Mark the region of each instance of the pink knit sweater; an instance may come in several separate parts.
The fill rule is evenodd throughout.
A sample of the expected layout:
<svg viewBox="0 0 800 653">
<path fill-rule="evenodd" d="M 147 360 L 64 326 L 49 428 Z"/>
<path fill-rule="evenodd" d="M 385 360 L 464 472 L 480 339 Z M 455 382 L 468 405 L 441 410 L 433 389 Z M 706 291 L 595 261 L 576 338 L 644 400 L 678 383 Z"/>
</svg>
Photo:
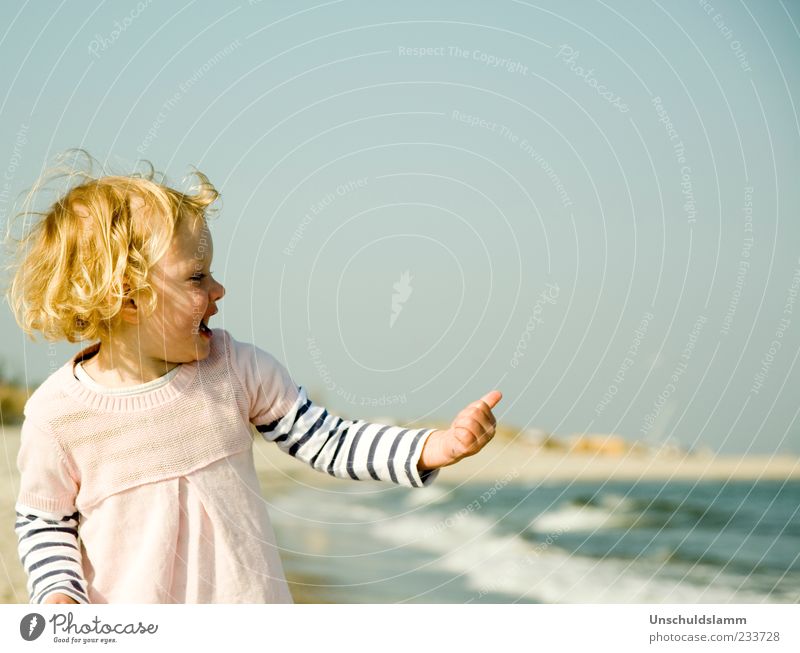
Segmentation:
<svg viewBox="0 0 800 653">
<path fill-rule="evenodd" d="M 226 330 L 214 329 L 209 358 L 182 366 L 170 382 L 144 394 L 118 396 L 98 393 L 74 378 L 73 365 L 97 352 L 98 344 L 85 349 L 48 378 L 33 394 L 26 405 L 18 463 L 21 475 L 17 530 L 32 603 L 42 601 L 50 593 L 63 588 L 80 600 L 85 594 L 90 602 L 168 603 L 175 602 L 292 602 L 253 463 L 252 442 L 254 424 L 264 437 L 316 469 L 342 478 L 384 480 L 413 488 L 431 484 L 439 470 L 420 475 L 416 466 L 424 443 L 433 429 L 408 429 L 339 418 L 309 401 L 304 388 L 295 384 L 284 366 L 268 353 L 252 345 L 236 341 Z M 69 543 L 78 521 L 80 542 Z M 42 521 L 62 514 L 64 523 Z M 74 561 L 73 571 L 62 569 Z"/>
</svg>

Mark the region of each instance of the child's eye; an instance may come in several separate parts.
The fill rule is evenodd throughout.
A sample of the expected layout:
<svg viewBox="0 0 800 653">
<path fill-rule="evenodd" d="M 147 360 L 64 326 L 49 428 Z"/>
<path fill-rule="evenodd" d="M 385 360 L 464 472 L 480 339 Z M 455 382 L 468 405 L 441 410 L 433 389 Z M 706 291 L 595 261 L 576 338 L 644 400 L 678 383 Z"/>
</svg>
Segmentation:
<svg viewBox="0 0 800 653">
<path fill-rule="evenodd" d="M 202 281 L 202 279 L 206 276 L 203 274 L 195 274 L 197 275 L 193 275 L 191 278 L 192 281 Z"/>
</svg>

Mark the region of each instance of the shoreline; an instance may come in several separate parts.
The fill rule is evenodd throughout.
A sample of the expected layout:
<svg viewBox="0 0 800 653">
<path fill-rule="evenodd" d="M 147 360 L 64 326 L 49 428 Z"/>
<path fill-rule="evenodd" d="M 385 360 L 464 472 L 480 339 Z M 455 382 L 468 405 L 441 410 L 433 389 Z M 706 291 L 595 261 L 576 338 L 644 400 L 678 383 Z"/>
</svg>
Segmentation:
<svg viewBox="0 0 800 653">
<path fill-rule="evenodd" d="M 727 480 L 731 481 L 800 479 L 800 458 L 787 454 L 771 455 L 767 454 L 742 456 L 730 455 L 704 455 L 654 454 L 631 452 L 621 455 L 567 452 L 555 451 L 516 441 L 496 439 L 482 451 L 453 465 L 441 469 L 438 479 L 434 483 L 460 484 L 472 482 L 481 483 L 500 481 L 523 484 L 574 481 L 604 481 L 613 480 L 628 481 Z M 301 482 L 313 486 L 326 486 L 331 483 L 347 482 L 321 473 L 292 458 L 270 443 L 256 440 L 254 446 L 256 468 L 266 484 L 271 486 Z"/>
</svg>

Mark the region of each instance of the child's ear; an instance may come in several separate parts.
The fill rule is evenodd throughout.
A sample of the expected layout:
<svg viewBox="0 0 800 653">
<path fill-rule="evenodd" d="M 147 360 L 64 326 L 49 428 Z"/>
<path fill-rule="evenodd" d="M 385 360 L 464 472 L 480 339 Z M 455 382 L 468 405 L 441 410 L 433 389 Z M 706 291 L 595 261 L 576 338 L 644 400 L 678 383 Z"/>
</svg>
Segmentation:
<svg viewBox="0 0 800 653">
<path fill-rule="evenodd" d="M 129 284 L 125 281 L 123 284 L 123 288 L 125 295 L 120 313 L 121 313 L 121 317 L 126 323 L 133 324 L 138 324 L 138 307 L 134 299 L 128 295 L 130 288 Z"/>
</svg>

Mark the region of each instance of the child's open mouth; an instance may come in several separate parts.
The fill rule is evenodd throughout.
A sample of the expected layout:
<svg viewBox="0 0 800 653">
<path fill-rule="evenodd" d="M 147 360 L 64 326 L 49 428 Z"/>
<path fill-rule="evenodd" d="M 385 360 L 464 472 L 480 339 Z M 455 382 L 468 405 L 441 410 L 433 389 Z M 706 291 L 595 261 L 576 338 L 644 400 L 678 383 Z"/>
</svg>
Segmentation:
<svg viewBox="0 0 800 653">
<path fill-rule="evenodd" d="M 204 336 L 208 338 L 212 338 L 212 332 L 208 326 L 206 325 L 205 321 L 201 321 L 199 327 L 199 333 Z"/>
</svg>

